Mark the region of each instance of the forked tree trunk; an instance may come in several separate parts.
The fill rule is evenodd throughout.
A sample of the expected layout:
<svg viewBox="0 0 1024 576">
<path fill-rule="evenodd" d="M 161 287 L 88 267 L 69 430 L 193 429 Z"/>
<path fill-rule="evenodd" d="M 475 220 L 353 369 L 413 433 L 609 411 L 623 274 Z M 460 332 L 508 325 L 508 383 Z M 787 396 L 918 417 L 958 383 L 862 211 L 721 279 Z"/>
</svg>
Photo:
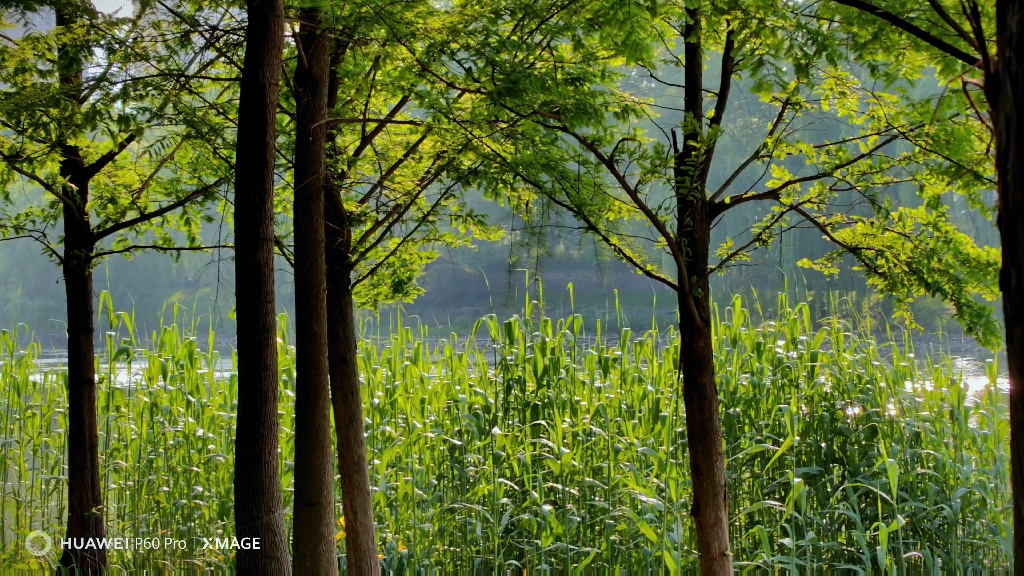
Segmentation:
<svg viewBox="0 0 1024 576">
<path fill-rule="evenodd" d="M 347 567 L 350 574 L 362 576 L 379 576 L 380 568 L 377 552 L 367 458 L 357 356 L 357 336 L 355 326 L 354 303 L 350 286 L 350 272 L 344 265 L 330 268 L 328 286 L 328 320 L 331 393 L 337 441 L 338 464 L 341 481 L 343 510 L 346 528 Z"/>
<path fill-rule="evenodd" d="M 330 37 L 321 30 L 321 12 L 314 7 L 301 11 L 299 40 L 300 54 L 294 79 L 297 116 L 294 172 L 295 190 L 294 199 L 296 350 L 294 515 L 292 541 L 293 569 L 294 574 L 337 575 L 337 557 L 334 536 L 334 503 L 330 392 L 328 358 L 324 216 L 325 150 Z"/>
<path fill-rule="evenodd" d="M 710 297 L 707 273 L 710 244 L 710 225 L 705 187 L 707 161 L 694 132 L 684 130 L 682 149 L 677 144 L 674 168 L 677 208 L 677 238 L 688 272 L 699 280 L 695 283 L 679 269 L 680 360 L 693 495 L 691 515 L 695 522 L 701 575 L 732 575 L 732 560 L 729 542 L 729 524 L 724 452 L 718 394 L 714 369 L 710 319 Z M 684 29 L 685 94 L 684 102 L 687 118 L 695 126 L 703 126 L 703 57 L 699 8 L 688 8 L 688 22 Z"/>
<path fill-rule="evenodd" d="M 278 368 L 274 274 L 274 210 L 273 203 L 277 100 L 282 59 L 284 20 L 281 0 L 247 0 L 246 44 L 240 88 L 236 153 L 234 210 L 238 371 L 238 397 L 234 481 L 236 538 L 259 538 L 259 549 L 239 549 L 236 556 L 237 570 L 244 574 L 290 574 L 291 568 L 282 510 L 281 481 L 278 457 Z"/>
<path fill-rule="evenodd" d="M 1011 480 L 1013 496 L 1014 538 L 1014 574 L 1024 575 L 1024 153 L 1024 109 L 1017 111 L 1017 102 L 1024 108 L 1024 0 L 996 0 L 998 58 L 995 71 L 986 78 L 986 94 L 994 116 L 996 135 L 996 165 L 998 177 L 998 220 L 1002 249 L 1002 264 L 1000 278 L 1006 334 L 1006 348 L 1010 386 L 1011 462 Z"/>
<path fill-rule="evenodd" d="M 94 336 L 92 266 L 93 241 L 89 224 L 65 206 L 64 214 L 65 230 L 63 265 L 67 304 L 68 362 L 68 419 L 67 440 L 68 492 L 68 522 L 65 537 L 72 540 L 72 547 L 64 549 L 60 561 L 62 566 L 84 574 L 99 574 L 105 569 L 107 560 L 106 551 L 95 547 L 85 548 L 87 538 L 98 539 L 105 537 L 104 515 L 99 464 Z M 88 183 L 77 189 L 77 197 L 86 198 Z"/>
</svg>

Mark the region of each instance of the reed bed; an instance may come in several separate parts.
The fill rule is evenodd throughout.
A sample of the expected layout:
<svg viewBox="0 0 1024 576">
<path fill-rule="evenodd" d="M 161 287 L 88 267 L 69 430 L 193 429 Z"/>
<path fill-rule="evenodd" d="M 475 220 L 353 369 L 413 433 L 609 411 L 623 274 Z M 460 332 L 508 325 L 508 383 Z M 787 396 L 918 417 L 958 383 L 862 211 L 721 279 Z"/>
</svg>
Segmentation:
<svg viewBox="0 0 1024 576">
<path fill-rule="evenodd" d="M 424 325 L 400 314 L 386 324 L 371 316 L 361 323 L 360 363 L 373 496 L 382 562 L 387 574 L 670 574 L 695 572 L 697 565 L 681 387 L 677 374 L 678 338 L 674 327 L 630 327 L 621 315 L 587 335 L 581 315 L 548 319 L 538 305 L 529 302 L 522 315 L 504 320 L 489 315 L 476 323 L 472 333 L 436 339 Z M 733 551 L 739 570 L 762 573 L 933 573 L 998 572 L 1010 567 L 1012 533 L 1006 401 L 996 384 L 997 366 L 988 364 L 989 383 L 981 393 L 970 393 L 948 357 L 915 355 L 911 345 L 891 336 L 881 342 L 836 317 L 814 323 L 807 306 L 780 297 L 769 321 L 755 300 L 751 312 L 739 298 L 714 312 L 715 352 L 726 444 Z M 115 313 L 108 295 L 99 306 L 107 342 L 98 362 L 101 459 L 109 536 L 187 539 L 187 548 L 110 551 L 110 564 L 121 570 L 229 570 L 231 554 L 202 548 L 202 539 L 233 535 L 232 466 L 237 357 L 228 367 L 214 348 L 214 335 L 175 313 L 156 332 L 138 334 L 131 314 Z M 60 551 L 38 558 L 25 551 L 24 538 L 36 529 L 60 540 L 65 512 L 65 383 L 59 367 L 40 367 L 40 347 L 21 328 L 0 333 L 0 458 L 4 463 L 0 496 L 0 570 L 53 567 Z M 280 320 L 281 473 L 288 511 L 292 483 L 294 359 L 286 317 Z M 339 562 L 344 569 L 344 526 L 339 522 Z"/>
</svg>

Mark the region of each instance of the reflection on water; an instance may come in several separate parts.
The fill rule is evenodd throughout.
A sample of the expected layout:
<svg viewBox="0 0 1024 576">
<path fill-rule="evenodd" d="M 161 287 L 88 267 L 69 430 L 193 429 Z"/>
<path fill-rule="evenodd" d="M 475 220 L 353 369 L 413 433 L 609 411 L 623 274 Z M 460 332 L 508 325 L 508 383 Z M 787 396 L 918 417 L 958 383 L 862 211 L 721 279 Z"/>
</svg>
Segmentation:
<svg viewBox="0 0 1024 576">
<path fill-rule="evenodd" d="M 116 363 L 113 380 L 116 387 L 130 389 L 144 382 L 144 374 L 148 368 L 148 363 L 142 351 L 137 351 L 136 361 L 128 362 L 120 361 Z M 67 363 L 67 350 L 53 349 L 41 352 L 36 360 L 39 372 L 43 372 L 63 369 Z M 221 356 L 213 367 L 214 379 L 226 379 L 232 374 L 232 363 L 229 355 L 228 359 Z M 108 359 L 100 357 L 98 377 L 108 377 Z M 199 369 L 199 374 L 207 374 L 209 369 Z"/>
</svg>

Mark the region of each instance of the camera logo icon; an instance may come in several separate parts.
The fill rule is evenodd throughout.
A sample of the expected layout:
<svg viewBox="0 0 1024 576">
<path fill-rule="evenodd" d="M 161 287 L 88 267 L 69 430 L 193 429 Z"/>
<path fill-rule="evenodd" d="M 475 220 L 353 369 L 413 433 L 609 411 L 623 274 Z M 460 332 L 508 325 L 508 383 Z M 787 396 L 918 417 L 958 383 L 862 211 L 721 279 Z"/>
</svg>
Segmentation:
<svg viewBox="0 0 1024 576">
<path fill-rule="evenodd" d="M 31 531 L 26 537 L 25 542 L 25 549 L 31 554 L 38 557 L 47 555 L 52 548 L 53 543 L 51 537 L 44 532 L 39 530 Z"/>
</svg>

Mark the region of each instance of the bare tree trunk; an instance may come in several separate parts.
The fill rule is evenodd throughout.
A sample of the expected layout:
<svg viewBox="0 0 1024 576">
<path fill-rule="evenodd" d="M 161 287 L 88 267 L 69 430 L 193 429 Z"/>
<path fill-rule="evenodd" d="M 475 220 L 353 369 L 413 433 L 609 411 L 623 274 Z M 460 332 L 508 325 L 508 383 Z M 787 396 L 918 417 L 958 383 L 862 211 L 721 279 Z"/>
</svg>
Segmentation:
<svg viewBox="0 0 1024 576">
<path fill-rule="evenodd" d="M 695 521 L 701 574 L 706 576 L 733 574 L 729 540 L 729 525 L 724 453 L 718 394 L 714 370 L 710 320 L 710 298 L 707 274 L 710 245 L 710 227 L 705 186 L 707 160 L 697 139 L 703 122 L 703 57 L 699 8 L 688 8 L 684 35 L 684 105 L 688 122 L 692 122 L 693 130 L 683 130 L 684 141 L 680 150 L 677 144 L 674 163 L 677 209 L 677 240 L 685 259 L 686 270 L 700 280 L 694 284 L 681 267 L 678 275 L 680 327 L 680 372 L 682 379 L 693 495 L 691 515 Z"/>
<path fill-rule="evenodd" d="M 1022 143 L 1024 136 L 1024 115 L 1016 110 L 1018 100 L 1024 107 L 1024 2 L 1020 0 L 996 0 L 997 29 L 997 60 L 995 73 L 986 74 L 986 91 L 996 127 L 996 165 L 998 177 L 998 224 L 1001 238 L 1002 262 L 1000 277 L 1006 333 L 1006 350 L 1010 383 L 1011 465 L 1014 528 L 1014 574 L 1024 575 L 1024 157 Z"/>
<path fill-rule="evenodd" d="M 327 324 L 324 200 L 327 101 L 330 37 L 321 29 L 322 19 L 319 9 L 307 8 L 300 13 L 299 57 L 294 80 L 297 117 L 294 174 L 295 188 L 294 205 L 296 329 L 296 367 L 294 512 L 292 544 L 293 573 L 335 575 L 338 566 L 334 533 L 334 504 Z"/>
<path fill-rule="evenodd" d="M 357 356 L 357 337 L 355 328 L 354 303 L 350 286 L 350 271 L 344 266 L 330 268 L 328 290 L 328 318 L 331 391 L 337 439 L 338 463 L 341 480 L 343 510 L 346 527 L 347 566 L 350 574 L 365 576 L 376 576 L 381 573 L 377 552 L 367 458 Z"/>
<path fill-rule="evenodd" d="M 238 367 L 238 398 L 234 480 L 236 537 L 259 539 L 259 549 L 238 550 L 236 558 L 239 573 L 290 574 L 290 559 L 283 517 L 278 451 L 278 369 L 274 275 L 274 209 L 273 205 L 277 99 L 282 59 L 284 20 L 281 0 L 247 0 L 248 19 L 246 31 L 247 38 L 240 87 L 235 175 L 235 246 Z"/>
<path fill-rule="evenodd" d="M 712 334 L 710 326 L 710 306 L 709 285 L 706 273 L 710 234 L 705 203 L 700 196 L 686 204 L 685 210 L 687 226 L 681 231 L 682 245 L 689 248 L 687 269 L 701 271 L 703 278 L 695 285 L 697 291 L 692 298 L 698 317 L 693 319 L 683 290 L 679 292 L 680 330 L 680 372 L 682 377 L 686 427 L 693 495 L 691 515 L 696 525 L 701 575 L 732 574 L 732 560 L 730 551 L 728 506 L 723 437 L 718 394 L 714 368 Z M 690 282 L 689 278 L 679 277 L 679 283 Z"/>
<path fill-rule="evenodd" d="M 98 440 L 94 338 L 92 266 L 93 241 L 89 224 L 65 206 L 64 214 L 65 232 L 63 266 L 67 303 L 68 325 L 68 429 L 67 433 L 68 475 L 68 519 L 66 538 L 72 539 L 72 547 L 64 548 L 60 564 L 84 574 L 100 574 L 106 567 L 107 559 L 106 550 L 93 547 L 85 548 L 87 538 L 98 539 L 105 537 L 105 530 L 98 448 Z M 79 205 L 83 212 L 88 184 L 86 183 L 72 196 L 83 200 Z"/>
<path fill-rule="evenodd" d="M 730 553 L 728 505 L 723 441 L 718 392 L 715 378 L 707 278 L 697 284 L 703 294 L 693 300 L 699 316 L 695 321 L 686 312 L 685 296 L 680 291 L 680 371 L 682 375 L 686 427 L 693 495 L 691 515 L 696 525 L 701 575 L 732 574 L 732 559 Z M 687 263 L 690 270 L 705 270 L 696 266 L 700 258 L 693 258 Z M 693 247 L 693 253 L 706 255 L 703 259 L 706 263 L 708 251 Z M 684 245 L 694 246 L 690 237 Z M 689 281 L 680 277 L 679 282 Z"/>
</svg>

